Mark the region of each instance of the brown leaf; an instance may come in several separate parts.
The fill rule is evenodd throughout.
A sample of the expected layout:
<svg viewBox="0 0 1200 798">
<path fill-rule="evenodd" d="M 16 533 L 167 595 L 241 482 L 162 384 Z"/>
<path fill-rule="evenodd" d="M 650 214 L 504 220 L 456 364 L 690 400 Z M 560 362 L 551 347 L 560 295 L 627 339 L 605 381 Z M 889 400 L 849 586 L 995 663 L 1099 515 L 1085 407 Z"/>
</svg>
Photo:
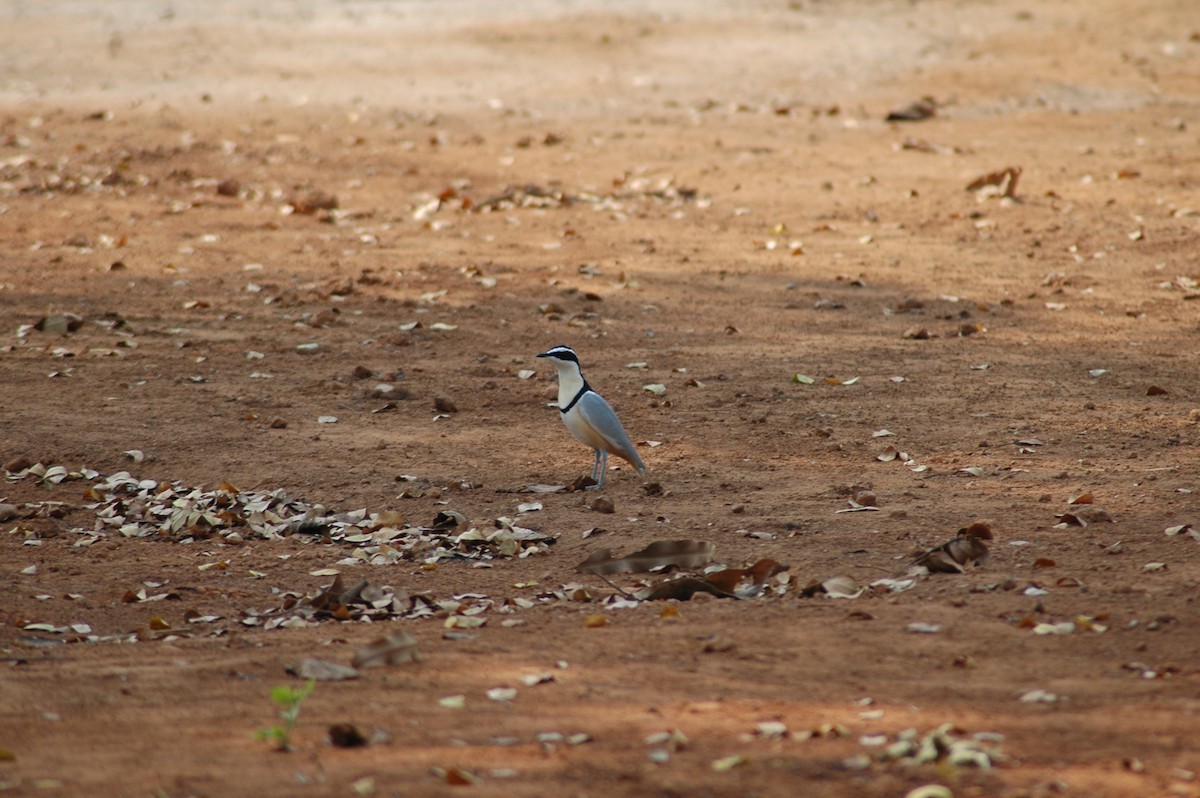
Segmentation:
<svg viewBox="0 0 1200 798">
<path fill-rule="evenodd" d="M 1054 568 L 1057 564 L 1055 560 L 1048 558 L 1037 558 L 1033 564 L 1033 568 L 1038 569 Z"/>
<path fill-rule="evenodd" d="M 434 518 L 431 524 L 431 529 L 435 531 L 450 531 L 466 525 L 468 520 L 464 514 L 456 510 L 448 509 L 439 512 Z"/>
<path fill-rule="evenodd" d="M 675 599 L 681 601 L 689 601 L 696 593 L 706 593 L 721 598 L 737 598 L 733 593 L 720 589 L 706 580 L 692 577 L 686 577 L 678 579 L 670 580 L 659 585 L 646 596 L 647 601 Z"/>
<path fill-rule="evenodd" d="M 933 97 L 925 96 L 902 107 L 891 110 L 885 117 L 885 121 L 894 122 L 913 122 L 928 119 L 936 115 L 938 103 Z"/>
<path fill-rule="evenodd" d="M 481 783 L 481 780 L 476 776 L 465 770 L 458 768 L 451 768 L 446 771 L 446 784 L 453 786 L 472 786 Z"/>
<path fill-rule="evenodd" d="M 1073 506 L 1072 511 L 1059 514 L 1055 516 L 1060 525 L 1085 527 L 1090 524 L 1097 523 L 1114 523 L 1115 519 L 1108 511 L 1093 504 L 1081 504 Z"/>
<path fill-rule="evenodd" d="M 343 581 L 340 574 L 335 577 L 334 582 L 324 589 L 317 595 L 307 602 L 317 611 L 324 610 L 332 612 L 334 607 L 338 602 L 338 598 L 344 591 Z"/>
<path fill-rule="evenodd" d="M 771 577 L 783 571 L 788 570 L 789 566 L 781 564 L 774 560 L 768 559 L 761 559 L 749 568 L 743 569 L 726 569 L 705 575 L 704 579 L 712 585 L 725 592 L 732 593 L 743 581 L 748 579 L 752 585 L 762 585 Z"/>
<path fill-rule="evenodd" d="M 587 475 L 581 475 L 574 480 L 567 488 L 567 492 L 576 492 L 581 491 L 598 484 L 597 482 Z"/>
<path fill-rule="evenodd" d="M 1000 196 L 1011 198 L 1015 197 L 1016 186 L 1022 171 L 1021 166 L 1013 166 L 980 176 L 967 185 L 967 191 L 977 191 L 987 188 L 990 192 Z"/>
<path fill-rule="evenodd" d="M 614 557 L 609 549 L 597 550 L 575 568 L 577 572 L 601 575 L 636 572 L 646 572 L 659 567 L 673 566 L 681 568 L 692 568 L 704 565 L 712 561 L 715 547 L 711 542 L 691 540 L 654 541 L 643 549 L 623 557 Z"/>
<path fill-rule="evenodd" d="M 401 630 L 376 641 L 357 651 L 352 661 L 353 666 L 357 668 L 364 668 L 382 665 L 392 665 L 418 661 L 417 641 L 406 630 Z"/>
</svg>

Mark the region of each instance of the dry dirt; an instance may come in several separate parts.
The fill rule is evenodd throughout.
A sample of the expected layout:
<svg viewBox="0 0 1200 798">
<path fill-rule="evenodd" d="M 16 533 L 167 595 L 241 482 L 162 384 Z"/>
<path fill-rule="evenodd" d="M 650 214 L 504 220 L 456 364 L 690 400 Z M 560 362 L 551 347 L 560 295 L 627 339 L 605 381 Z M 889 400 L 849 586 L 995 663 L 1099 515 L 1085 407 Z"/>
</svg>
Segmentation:
<svg viewBox="0 0 1200 798">
<path fill-rule="evenodd" d="M 1200 176 L 1200 10 L 1192 0 L 1052 0 L 704 3 L 533 2 L 512 10 L 487 2 L 39 2 L 0 8 L 0 454 L 77 472 L 53 487 L 29 475 L 3 485 L 0 717 L 0 788 L 17 795 L 192 796 L 333 795 L 703 796 L 712 795 L 901 796 L 922 785 L 943 784 L 956 796 L 1200 795 L 1197 539 L 1165 529 L 1200 521 L 1197 499 Z M 98 519 L 96 477 L 82 468 L 204 490 L 279 491 L 334 515 L 364 508 L 395 528 L 426 527 L 447 508 L 488 534 L 502 516 L 557 539 L 525 557 L 440 556 L 412 530 L 387 565 L 344 564 L 357 547 L 319 524 L 268 539 L 246 526 L 128 535 Z M 627 553 L 660 539 L 707 540 L 730 567 L 772 557 L 791 569 L 758 598 L 610 605 L 615 587 L 574 567 L 599 547 Z M 560 342 L 577 348 L 590 381 L 614 403 L 651 469 L 646 484 L 624 467 L 608 475 L 612 515 L 588 509 L 594 493 L 512 493 L 525 484 L 566 484 L 590 468 L 591 454 L 556 419 L 553 371 L 533 355 Z M 310 656 L 345 665 L 368 643 L 403 629 L 417 639 L 419 662 L 364 669 L 357 681 L 322 681 L 302 706 L 290 754 L 252 736 L 275 721 L 272 687 L 302 682 L 287 671 Z M 844 575 L 861 585 L 904 572 L 913 555 L 980 520 L 994 529 L 991 560 L 965 573 L 922 576 L 905 592 L 876 587 L 853 599 L 801 595 L 804 585 Z M 305 621 L 306 605 L 264 616 L 331 583 L 331 569 L 434 605 L 429 617 Z M 907 728 L 921 738 L 942 726 L 990 751 L 991 769 L 882 755 Z M 1113 521 L 1057 527 L 1070 499 L 1089 492 Z M 965 189 L 977 176 L 1020 167 L 1015 192 Z M 920 122 L 885 122 L 885 114 L 929 95 L 937 114 Z M 328 729 L 352 723 L 370 744 L 333 747 Z M 627 592 L 667 575 L 609 576 Z M 786 736 L 758 733 L 762 722 L 785 724 Z"/>
</svg>

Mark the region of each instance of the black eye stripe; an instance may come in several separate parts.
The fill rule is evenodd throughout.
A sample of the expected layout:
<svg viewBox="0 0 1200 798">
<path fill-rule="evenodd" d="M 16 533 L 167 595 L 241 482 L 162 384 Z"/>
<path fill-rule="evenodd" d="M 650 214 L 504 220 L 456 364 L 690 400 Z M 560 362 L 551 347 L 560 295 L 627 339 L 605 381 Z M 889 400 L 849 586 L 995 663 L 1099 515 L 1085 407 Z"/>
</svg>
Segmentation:
<svg viewBox="0 0 1200 798">
<path fill-rule="evenodd" d="M 577 365 L 581 364 L 578 357 L 574 351 L 569 347 L 561 345 L 552 348 L 538 356 L 548 357 L 552 357 L 559 360 L 573 362 Z"/>
</svg>

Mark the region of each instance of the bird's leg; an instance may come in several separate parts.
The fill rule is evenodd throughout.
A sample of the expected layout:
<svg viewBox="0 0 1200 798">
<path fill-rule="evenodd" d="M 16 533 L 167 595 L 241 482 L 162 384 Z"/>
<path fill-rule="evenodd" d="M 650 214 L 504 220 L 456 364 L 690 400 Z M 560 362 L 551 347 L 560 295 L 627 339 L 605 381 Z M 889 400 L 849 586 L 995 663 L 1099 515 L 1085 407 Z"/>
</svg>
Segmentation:
<svg viewBox="0 0 1200 798">
<path fill-rule="evenodd" d="M 592 476 L 593 485 L 587 487 L 586 490 L 598 490 L 603 487 L 606 474 L 607 452 L 596 448 L 595 453 L 595 461 Z"/>
</svg>

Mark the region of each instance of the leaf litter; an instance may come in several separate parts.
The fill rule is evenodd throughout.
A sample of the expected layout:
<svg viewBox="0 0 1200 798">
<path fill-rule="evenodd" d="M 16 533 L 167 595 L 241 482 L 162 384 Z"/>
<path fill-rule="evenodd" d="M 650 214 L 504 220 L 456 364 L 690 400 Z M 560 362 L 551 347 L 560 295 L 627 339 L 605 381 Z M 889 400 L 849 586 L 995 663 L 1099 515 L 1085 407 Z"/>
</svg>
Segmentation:
<svg viewBox="0 0 1200 798">
<path fill-rule="evenodd" d="M 444 616 L 456 626 L 479 626 L 486 620 L 478 616 L 495 608 L 503 613 L 535 605 L 515 600 L 501 604 L 481 595 L 441 600 L 361 579 L 347 585 L 340 572 L 349 567 L 410 562 L 429 569 L 447 561 L 486 565 L 495 558 L 526 557 L 546 553 L 558 538 L 500 516 L 483 529 L 469 524 L 464 515 L 452 509 L 443 510 L 427 525 L 411 525 L 397 511 L 368 512 L 365 508 L 341 513 L 289 497 L 283 490 L 243 491 L 226 482 L 211 490 L 135 477 L 125 470 L 103 476 L 98 471 L 9 461 L 20 470 L 8 471 L 9 481 L 31 478 L 49 487 L 68 480 L 92 480 L 82 494 L 94 516 L 93 525 L 66 530 L 77 536 L 74 547 L 86 547 L 108 537 L 155 539 L 187 545 L 211 539 L 237 544 L 252 539 L 271 540 L 293 537 L 311 543 L 340 544 L 349 550 L 334 568 L 315 568 L 311 574 L 336 576 L 333 582 L 312 593 L 272 588 L 281 603 L 263 610 L 243 609 L 232 622 L 265 629 L 306 627 L 324 621 L 363 621 Z M 116 636 L 110 639 L 161 639 L 194 634 L 195 628 L 176 628 L 164 622 L 148 632 Z M 179 596 L 169 591 L 152 595 L 143 587 L 124 592 L 123 603 L 155 601 Z M 190 610 L 185 617 L 189 624 L 212 623 L 222 619 Z M 229 559 L 199 564 L 199 571 L 229 569 Z M 45 632 L 70 633 L 72 627 L 46 624 Z M 87 640 L 110 640 L 93 634 L 88 629 Z M 389 653 L 389 661 L 401 661 L 399 653 Z M 214 628 L 211 634 L 227 634 L 227 628 Z"/>
</svg>

